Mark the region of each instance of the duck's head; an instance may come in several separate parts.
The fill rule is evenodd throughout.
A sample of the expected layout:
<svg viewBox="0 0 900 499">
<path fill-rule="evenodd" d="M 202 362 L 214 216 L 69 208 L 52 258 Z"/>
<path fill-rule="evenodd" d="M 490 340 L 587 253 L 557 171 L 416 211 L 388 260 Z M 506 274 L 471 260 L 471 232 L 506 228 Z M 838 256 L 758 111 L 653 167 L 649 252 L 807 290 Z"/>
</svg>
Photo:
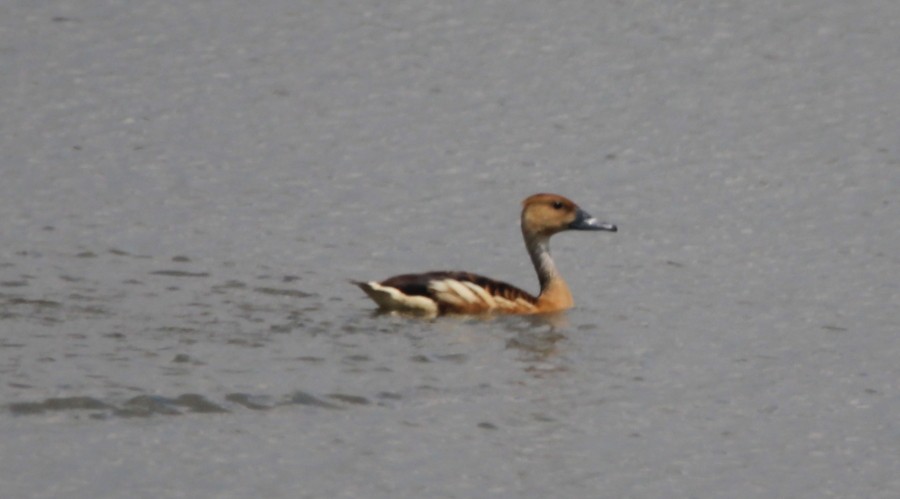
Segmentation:
<svg viewBox="0 0 900 499">
<path fill-rule="evenodd" d="M 523 202 L 523 208 L 521 216 L 522 230 L 526 235 L 548 237 L 556 233 L 567 230 L 599 230 L 617 232 L 617 227 L 613 224 L 600 222 L 582 209 L 572 201 L 565 197 L 557 194 L 539 193 L 528 197 Z"/>
</svg>

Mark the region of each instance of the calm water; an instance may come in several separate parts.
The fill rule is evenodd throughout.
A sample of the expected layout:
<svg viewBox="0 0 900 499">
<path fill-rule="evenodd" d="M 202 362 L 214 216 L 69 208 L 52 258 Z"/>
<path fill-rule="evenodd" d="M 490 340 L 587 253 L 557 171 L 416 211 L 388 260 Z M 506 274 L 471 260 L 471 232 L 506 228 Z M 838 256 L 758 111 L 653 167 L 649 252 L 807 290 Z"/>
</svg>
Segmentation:
<svg viewBox="0 0 900 499">
<path fill-rule="evenodd" d="M 440 3 L 306 4 L 129 5 L 85 0 L 63 4 L 21 2 L 0 7 L 0 151 L 0 480 L 8 497 L 763 497 L 896 497 L 900 492 L 900 339 L 900 150 L 897 145 L 900 7 L 892 2 L 765 2 L 737 5 L 497 2 L 455 7 Z M 476 271 L 534 291 L 538 285 L 518 232 L 519 201 L 538 190 L 566 194 L 595 216 L 619 224 L 618 234 L 563 234 L 553 240 L 554 256 L 576 295 L 577 307 L 562 316 L 416 319 L 380 315 L 349 279 L 378 279 L 402 272 L 447 269 Z"/>
</svg>

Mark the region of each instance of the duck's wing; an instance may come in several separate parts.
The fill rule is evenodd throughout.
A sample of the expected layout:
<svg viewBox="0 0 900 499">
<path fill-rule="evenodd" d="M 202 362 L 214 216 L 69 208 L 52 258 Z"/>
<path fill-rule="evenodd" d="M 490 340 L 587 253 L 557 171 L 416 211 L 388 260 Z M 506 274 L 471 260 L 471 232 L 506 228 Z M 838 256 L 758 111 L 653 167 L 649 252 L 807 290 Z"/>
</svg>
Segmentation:
<svg viewBox="0 0 900 499">
<path fill-rule="evenodd" d="M 467 272 L 449 271 L 438 271 L 419 274 L 405 274 L 392 277 L 381 282 L 355 283 L 384 309 L 423 313 L 430 315 L 449 313 L 468 314 L 476 314 L 492 312 L 511 313 L 533 313 L 537 311 L 537 299 L 530 294 L 510 284 Z"/>
</svg>

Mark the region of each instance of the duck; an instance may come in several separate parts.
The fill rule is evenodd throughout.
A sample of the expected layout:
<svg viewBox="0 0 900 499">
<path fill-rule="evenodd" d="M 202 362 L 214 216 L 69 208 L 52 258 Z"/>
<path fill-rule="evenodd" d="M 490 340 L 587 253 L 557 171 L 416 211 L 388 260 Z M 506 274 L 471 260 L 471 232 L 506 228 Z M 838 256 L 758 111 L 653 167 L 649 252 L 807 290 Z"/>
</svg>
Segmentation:
<svg viewBox="0 0 900 499">
<path fill-rule="evenodd" d="M 540 289 L 536 296 L 513 285 L 476 274 L 462 271 L 433 271 L 415 274 L 401 274 L 379 281 L 350 281 L 365 292 L 378 306 L 381 312 L 433 316 L 449 314 L 476 315 L 497 313 L 504 314 L 543 314 L 563 311 L 575 305 L 570 289 L 551 258 L 549 241 L 552 236 L 563 231 L 602 231 L 617 232 L 617 225 L 600 222 L 562 194 L 538 193 L 527 197 L 522 203 L 521 229 L 526 248 L 537 273 Z"/>
</svg>

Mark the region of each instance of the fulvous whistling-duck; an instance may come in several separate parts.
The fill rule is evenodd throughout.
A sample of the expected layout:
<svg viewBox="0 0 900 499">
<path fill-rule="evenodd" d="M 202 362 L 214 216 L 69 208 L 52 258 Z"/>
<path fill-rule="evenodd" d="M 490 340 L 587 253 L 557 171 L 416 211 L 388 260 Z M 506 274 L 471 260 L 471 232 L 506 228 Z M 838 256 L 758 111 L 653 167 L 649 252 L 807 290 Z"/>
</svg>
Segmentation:
<svg viewBox="0 0 900 499">
<path fill-rule="evenodd" d="M 521 216 L 521 227 L 526 246 L 539 278 L 540 292 L 536 297 L 512 285 L 467 272 L 445 271 L 398 275 L 379 282 L 354 282 L 384 310 L 427 315 L 500 313 L 521 314 L 547 313 L 571 308 L 574 303 L 569 288 L 559 273 L 550 255 L 548 239 L 556 233 L 568 230 L 618 231 L 616 225 L 600 222 L 577 206 L 574 202 L 560 195 L 542 193 L 532 195 L 524 200 Z"/>
</svg>

